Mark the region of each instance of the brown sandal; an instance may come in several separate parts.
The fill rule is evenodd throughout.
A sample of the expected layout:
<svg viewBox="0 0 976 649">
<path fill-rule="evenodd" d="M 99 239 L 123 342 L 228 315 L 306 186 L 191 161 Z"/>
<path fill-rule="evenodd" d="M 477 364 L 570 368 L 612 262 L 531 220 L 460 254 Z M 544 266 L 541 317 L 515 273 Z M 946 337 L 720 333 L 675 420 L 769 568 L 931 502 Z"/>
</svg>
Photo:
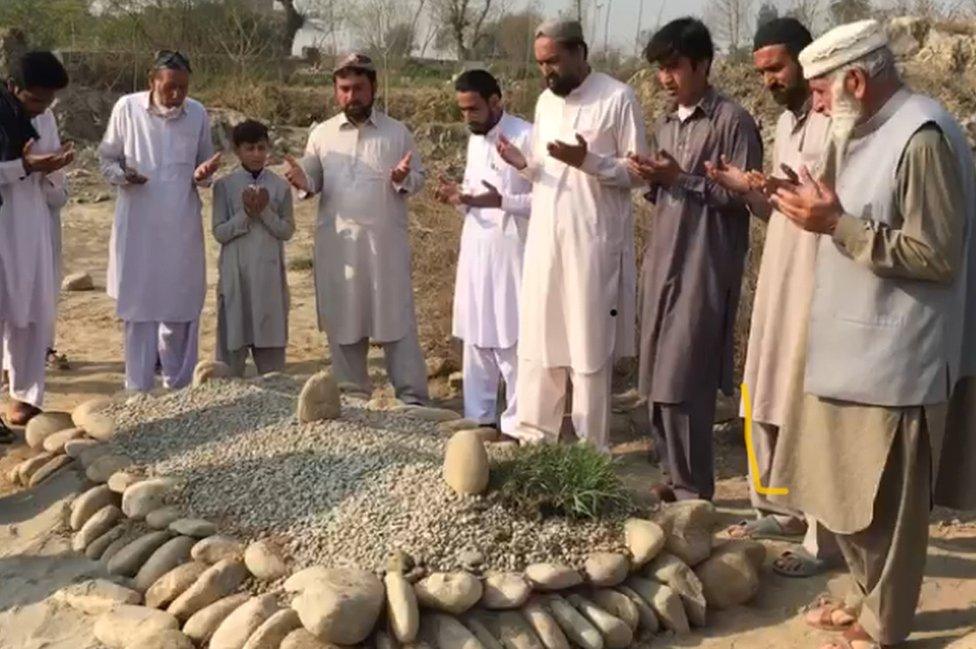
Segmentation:
<svg viewBox="0 0 976 649">
<path fill-rule="evenodd" d="M 831 632 L 843 632 L 849 630 L 856 622 L 857 618 L 842 602 L 829 595 L 822 595 L 804 609 L 804 621 L 807 625 L 820 630 Z M 847 618 L 837 620 L 836 613 L 843 613 Z"/>
</svg>

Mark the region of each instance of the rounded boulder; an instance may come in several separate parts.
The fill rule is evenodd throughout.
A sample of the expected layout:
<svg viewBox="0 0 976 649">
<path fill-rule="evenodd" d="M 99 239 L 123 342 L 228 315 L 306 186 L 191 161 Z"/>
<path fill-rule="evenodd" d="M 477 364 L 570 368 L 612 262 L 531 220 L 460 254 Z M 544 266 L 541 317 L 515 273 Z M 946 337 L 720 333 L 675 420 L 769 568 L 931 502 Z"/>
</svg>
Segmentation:
<svg viewBox="0 0 976 649">
<path fill-rule="evenodd" d="M 473 430 L 463 430 L 454 434 L 446 445 L 443 469 L 443 476 L 448 485 L 457 493 L 461 495 L 470 495 L 481 494 L 487 489 L 490 475 L 488 456 L 481 438 Z"/>
</svg>

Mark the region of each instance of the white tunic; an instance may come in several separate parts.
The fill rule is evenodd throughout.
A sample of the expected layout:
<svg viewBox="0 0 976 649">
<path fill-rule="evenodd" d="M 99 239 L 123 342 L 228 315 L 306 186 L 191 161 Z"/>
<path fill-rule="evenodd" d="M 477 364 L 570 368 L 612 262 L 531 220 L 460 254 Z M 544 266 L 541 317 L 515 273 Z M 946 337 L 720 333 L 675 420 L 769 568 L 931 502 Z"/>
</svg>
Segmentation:
<svg viewBox="0 0 976 649">
<path fill-rule="evenodd" d="M 314 271 L 320 329 L 326 331 L 332 344 L 349 345 L 367 338 L 380 343 L 398 341 L 408 333 L 414 322 L 408 225 L 407 197 L 423 188 L 424 172 L 411 135 L 405 125 L 374 109 L 371 117 L 359 128 L 341 113 L 316 127 L 310 135 L 302 165 L 314 192 L 321 194 L 315 233 Z M 410 172 L 402 184 L 395 187 L 390 174 L 409 150 L 413 152 Z"/>
<path fill-rule="evenodd" d="M 102 172 L 109 184 L 118 186 L 118 196 L 111 238 L 107 280 L 108 294 L 117 300 L 117 314 L 122 320 L 137 322 L 189 322 L 199 318 L 205 296 L 205 260 L 200 198 L 193 177 L 196 167 L 214 154 L 209 119 L 204 106 L 188 98 L 181 116 L 167 120 L 150 110 L 149 91 L 124 96 L 116 103 L 99 150 Z M 143 186 L 125 183 L 122 162 L 149 179 Z"/>
<path fill-rule="evenodd" d="M 53 333 L 56 295 L 50 212 L 47 199 L 52 183 L 45 175 L 37 172 L 28 175 L 24 172 L 22 159 L 0 163 L 0 195 L 2 202 L 0 209 L 0 320 L 20 329 L 32 324 L 43 330 L 47 338 Z M 48 111 L 32 120 L 38 135 L 34 149 L 36 153 L 54 152 L 60 147 L 55 119 L 52 112 Z"/>
<path fill-rule="evenodd" d="M 565 99 L 546 89 L 537 102 L 531 148 L 525 152 L 529 163 L 523 174 L 533 182 L 532 205 L 527 240 L 521 298 L 519 356 L 547 367 L 570 367 L 577 373 L 588 374 L 601 370 L 613 357 L 634 356 L 636 344 L 636 262 L 630 189 L 643 183 L 628 173 L 626 156 L 630 153 L 645 154 L 647 149 L 643 116 L 632 88 L 602 73 L 593 72 Z M 581 169 L 573 168 L 548 155 L 546 145 L 558 139 L 573 144 L 578 132 L 588 143 L 588 153 Z"/>
<path fill-rule="evenodd" d="M 532 127 L 530 123 L 506 113 L 487 135 L 473 135 L 469 138 L 463 191 L 474 194 L 486 193 L 485 181 L 497 188 L 502 197 L 502 208 L 461 208 L 465 215 L 456 278 L 453 315 L 453 335 L 471 345 L 484 348 L 506 349 L 515 345 L 518 339 L 519 290 L 522 276 L 522 264 L 531 203 L 531 184 L 514 169 L 501 159 L 495 147 L 500 133 L 522 149 L 528 149 Z"/>
</svg>

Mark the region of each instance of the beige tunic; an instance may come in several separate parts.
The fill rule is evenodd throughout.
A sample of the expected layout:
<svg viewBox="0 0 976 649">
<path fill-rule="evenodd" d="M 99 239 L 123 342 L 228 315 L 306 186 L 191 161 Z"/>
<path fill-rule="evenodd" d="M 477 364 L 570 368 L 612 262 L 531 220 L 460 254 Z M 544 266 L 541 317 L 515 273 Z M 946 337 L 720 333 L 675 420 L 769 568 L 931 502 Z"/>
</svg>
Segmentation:
<svg viewBox="0 0 976 649">
<path fill-rule="evenodd" d="M 212 229 L 215 238 L 220 244 L 218 298 L 224 311 L 225 339 L 229 351 L 252 345 L 259 348 L 286 347 L 289 301 L 283 243 L 291 238 L 295 230 L 290 187 L 286 181 L 265 168 L 256 180 L 248 170 L 239 168 L 217 181 L 214 187 Z M 250 184 L 266 188 L 270 196 L 268 205 L 258 218 L 248 216 L 243 206 L 242 194 Z"/>
<path fill-rule="evenodd" d="M 752 402 L 752 416 L 755 421 L 776 426 L 783 425 L 790 402 L 789 379 L 802 363 L 803 347 L 800 343 L 809 314 L 819 235 L 796 228 L 783 214 L 773 210 L 769 217 L 754 301 L 743 379 L 748 387 Z M 804 165 L 812 171 L 819 166 L 830 125 L 830 119 L 808 109 L 798 115 L 788 110 L 783 112 L 778 121 L 773 156 L 773 175 L 782 178 L 781 164 L 786 164 L 798 172 Z"/>
<path fill-rule="evenodd" d="M 891 445 L 900 426 L 926 431 L 931 445 L 933 468 L 938 467 L 947 413 L 947 404 L 892 408 L 826 400 L 802 392 L 803 362 L 790 382 L 798 407 L 791 409 L 780 432 L 770 486 L 789 488 L 789 494 L 772 500 L 811 514 L 834 533 L 849 534 L 865 529 L 873 521 L 875 499 Z M 958 172 L 956 158 L 936 126 L 925 126 L 909 141 L 897 174 L 896 205 L 902 217 L 902 229 L 881 228 L 872 222 L 845 215 L 837 226 L 832 238 L 854 259 L 883 276 L 911 277 L 922 280 L 949 282 L 961 266 L 965 228 L 962 191 L 956 179 Z M 806 350 L 807 326 L 802 326 L 801 349 Z"/>
<path fill-rule="evenodd" d="M 315 233 L 314 273 L 320 329 L 328 333 L 330 344 L 350 345 L 367 338 L 379 343 L 399 341 L 414 325 L 408 221 L 407 198 L 421 189 L 424 182 L 424 172 L 411 134 L 405 125 L 374 109 L 367 122 L 358 127 L 342 113 L 319 125 L 310 135 L 302 165 L 314 191 L 321 194 Z M 401 186 L 392 183 L 391 172 L 408 151 L 413 153 L 410 172 Z"/>
</svg>

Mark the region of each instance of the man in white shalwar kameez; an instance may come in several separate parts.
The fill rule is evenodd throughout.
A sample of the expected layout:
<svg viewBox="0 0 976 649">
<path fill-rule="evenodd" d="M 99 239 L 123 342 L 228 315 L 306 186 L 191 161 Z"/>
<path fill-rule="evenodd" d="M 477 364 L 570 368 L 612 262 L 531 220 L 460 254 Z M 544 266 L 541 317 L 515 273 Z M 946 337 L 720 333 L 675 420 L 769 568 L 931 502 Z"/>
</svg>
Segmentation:
<svg viewBox="0 0 976 649">
<path fill-rule="evenodd" d="M 179 52 L 163 51 L 158 54 L 150 78 L 150 90 L 123 96 L 115 105 L 99 151 L 102 172 L 107 181 L 119 189 L 111 238 L 107 280 L 108 294 L 117 300 L 117 313 L 125 325 L 126 389 L 143 392 L 153 389 L 157 367 L 162 371 L 164 387 L 176 389 L 189 385 L 197 360 L 198 322 L 205 295 L 205 265 L 201 207 L 197 185 L 208 185 L 219 164 L 219 154 L 214 155 L 209 118 L 203 105 L 187 97 L 190 75 L 190 64 Z"/>
<path fill-rule="evenodd" d="M 464 341 L 463 364 L 464 416 L 482 425 L 498 426 L 503 434 L 512 435 L 517 423 L 517 358 L 519 291 L 522 275 L 522 265 L 531 201 L 531 183 L 500 158 L 496 149 L 499 136 L 503 135 L 516 146 L 527 149 L 531 134 L 531 124 L 504 111 L 499 83 L 485 70 L 470 70 L 459 76 L 455 83 L 458 105 L 471 134 L 468 142 L 466 168 L 462 186 L 443 182 L 438 193 L 441 200 L 457 207 L 464 217 L 454 296 L 453 335 Z M 497 403 L 500 378 L 505 381 L 506 407 L 499 420 Z"/>
<path fill-rule="evenodd" d="M 567 378 L 573 383 L 572 420 L 576 433 L 603 451 L 608 449 L 611 379 L 615 359 L 635 355 L 636 279 L 631 189 L 641 184 L 628 170 L 628 155 L 646 152 L 645 130 L 641 111 L 633 89 L 607 75 L 590 70 L 581 26 L 576 22 L 548 22 L 536 30 L 535 55 L 548 86 L 537 102 L 531 144 L 524 152 L 502 138 L 499 153 L 534 183 L 521 296 L 517 436 L 527 442 L 558 439 L 565 403 Z"/>
<path fill-rule="evenodd" d="M 332 76 L 336 101 L 342 112 L 316 127 L 310 135 L 301 164 L 287 156 L 289 182 L 306 194 L 321 193 L 315 233 L 314 268 L 319 327 L 326 332 L 332 358 L 332 369 L 338 382 L 354 385 L 356 392 L 370 394 L 373 388 L 367 370 L 367 355 L 370 342 L 382 344 L 388 373 L 398 398 L 409 404 L 424 404 L 428 398 L 426 366 L 418 338 L 412 291 L 407 199 L 421 190 L 425 176 L 408 127 L 374 108 L 376 69 L 367 55 L 352 53 L 339 62 Z"/>
<path fill-rule="evenodd" d="M 58 91 L 67 86 L 68 76 L 61 64 L 51 52 L 29 52 L 20 59 L 5 87 L 0 88 L 0 228 L 0 335 L 3 341 L 2 357 L 7 365 L 12 401 L 7 412 L 8 423 L 22 425 L 39 412 L 43 403 L 45 383 L 45 357 L 54 327 L 55 288 L 51 222 L 46 193 L 52 176 L 73 160 L 73 149 L 55 144 L 57 132 L 53 116 L 48 109 Z"/>
</svg>

